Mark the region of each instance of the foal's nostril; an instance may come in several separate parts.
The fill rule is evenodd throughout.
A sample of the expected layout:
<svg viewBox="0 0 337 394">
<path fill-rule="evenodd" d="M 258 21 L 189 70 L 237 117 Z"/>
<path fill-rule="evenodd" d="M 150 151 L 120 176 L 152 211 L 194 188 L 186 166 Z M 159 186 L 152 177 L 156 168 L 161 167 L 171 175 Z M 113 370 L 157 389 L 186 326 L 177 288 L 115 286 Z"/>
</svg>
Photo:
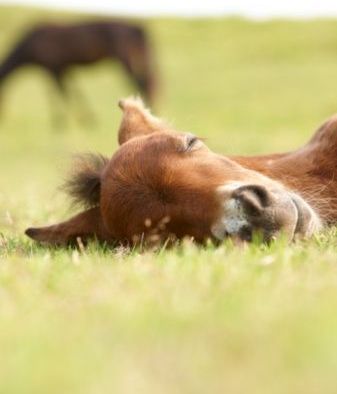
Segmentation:
<svg viewBox="0 0 337 394">
<path fill-rule="evenodd" d="M 240 187 L 233 192 L 233 197 L 239 200 L 247 211 L 252 214 L 259 214 L 266 207 L 270 205 L 271 199 L 268 190 L 264 186 L 260 185 L 246 185 Z"/>
</svg>

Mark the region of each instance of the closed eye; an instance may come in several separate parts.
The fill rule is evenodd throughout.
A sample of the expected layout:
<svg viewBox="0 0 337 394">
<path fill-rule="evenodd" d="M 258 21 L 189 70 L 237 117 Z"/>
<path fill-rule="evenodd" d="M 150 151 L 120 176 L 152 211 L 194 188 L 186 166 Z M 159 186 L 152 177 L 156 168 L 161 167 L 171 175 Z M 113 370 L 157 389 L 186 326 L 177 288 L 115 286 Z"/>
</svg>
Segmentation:
<svg viewBox="0 0 337 394">
<path fill-rule="evenodd" d="M 194 150 L 201 146 L 202 143 L 200 139 L 197 137 L 191 134 L 189 134 L 186 136 L 185 143 L 184 152 L 189 152 Z"/>
</svg>

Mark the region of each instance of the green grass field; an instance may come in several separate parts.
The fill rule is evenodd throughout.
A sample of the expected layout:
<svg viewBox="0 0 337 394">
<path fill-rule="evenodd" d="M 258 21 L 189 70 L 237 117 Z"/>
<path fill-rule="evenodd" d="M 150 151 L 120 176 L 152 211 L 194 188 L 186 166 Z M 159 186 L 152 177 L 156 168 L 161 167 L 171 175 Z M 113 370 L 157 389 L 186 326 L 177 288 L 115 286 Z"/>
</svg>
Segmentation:
<svg viewBox="0 0 337 394">
<path fill-rule="evenodd" d="M 170 393 L 335 394 L 337 390 L 337 231 L 332 229 L 310 241 L 288 245 L 281 240 L 268 247 L 255 245 L 240 250 L 227 243 L 219 247 L 198 248 L 188 243 L 169 251 L 139 253 L 122 250 L 105 250 L 92 243 L 84 253 L 73 250 L 53 250 L 35 245 L 22 234 L 26 227 L 63 219 L 71 213 L 66 197 L 57 191 L 72 153 L 91 150 L 111 154 L 116 147 L 116 134 L 120 118 L 117 100 L 134 92 L 118 65 L 107 62 L 85 69 L 74 70 L 73 77 L 85 93 L 99 121 L 94 129 L 84 129 L 76 118 L 76 110 L 68 111 L 68 125 L 60 132 L 51 130 L 49 98 L 53 86 L 46 75 L 33 68 L 19 70 L 3 87 L 1 99 L 0 156 L 0 394 L 37 394 Z M 152 20 L 145 22 L 153 35 L 161 77 L 162 91 L 157 111 L 182 130 L 192 131 L 205 138 L 212 149 L 225 154 L 242 153 L 250 154 L 292 149 L 305 142 L 324 119 L 337 111 L 337 20 L 252 22 L 233 18 L 213 20 Z M 74 20 L 81 16 L 9 7 L 0 9 L 0 57 L 4 56 L 9 46 L 28 25 L 39 20 Z"/>
</svg>

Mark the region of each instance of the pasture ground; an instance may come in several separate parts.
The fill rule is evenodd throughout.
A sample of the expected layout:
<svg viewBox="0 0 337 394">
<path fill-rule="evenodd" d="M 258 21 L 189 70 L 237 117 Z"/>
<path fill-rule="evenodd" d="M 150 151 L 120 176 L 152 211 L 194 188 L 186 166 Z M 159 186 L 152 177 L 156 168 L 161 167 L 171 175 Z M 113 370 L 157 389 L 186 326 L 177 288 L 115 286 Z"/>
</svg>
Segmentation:
<svg viewBox="0 0 337 394">
<path fill-rule="evenodd" d="M 111 154 L 116 147 L 116 133 L 120 116 L 116 103 L 118 99 L 131 93 L 132 88 L 117 65 L 104 62 L 90 68 L 74 70 L 73 77 L 85 93 L 98 119 L 96 127 L 86 128 L 80 125 L 73 109 L 64 130 L 57 132 L 51 130 L 49 98 L 53 87 L 46 75 L 33 68 L 22 69 L 3 86 L 1 102 L 0 151 L 0 392 L 5 394 L 20 393 L 78 394 L 119 393 L 204 393 L 309 394 L 337 392 L 337 259 L 336 230 L 332 229 L 308 242 L 287 245 L 281 240 L 269 247 L 253 245 L 241 251 L 227 243 L 216 249 L 210 246 L 202 249 L 186 244 L 169 251 L 142 253 L 105 250 L 92 243 L 84 253 L 70 250 L 51 250 L 34 244 L 22 235 L 25 227 L 63 219 L 71 213 L 66 199 L 57 189 L 72 153 L 91 150 Z M 337 110 L 337 20 L 252 22 L 232 18 L 213 20 L 152 20 L 147 22 L 156 46 L 163 89 L 157 110 L 180 129 L 192 131 L 207 139 L 209 146 L 219 152 L 252 154 L 295 148 L 306 141 L 321 122 Z M 37 20 L 73 20 L 81 16 L 28 9 L 4 7 L 0 9 L 0 56 L 4 55 L 20 30 Z"/>
</svg>

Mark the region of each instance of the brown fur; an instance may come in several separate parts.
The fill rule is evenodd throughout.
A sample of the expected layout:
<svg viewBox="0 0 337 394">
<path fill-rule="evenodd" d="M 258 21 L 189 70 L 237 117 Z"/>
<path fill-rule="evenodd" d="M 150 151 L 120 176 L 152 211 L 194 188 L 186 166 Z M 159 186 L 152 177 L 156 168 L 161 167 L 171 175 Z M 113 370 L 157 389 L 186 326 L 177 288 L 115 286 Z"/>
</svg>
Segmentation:
<svg viewBox="0 0 337 394">
<path fill-rule="evenodd" d="M 304 197 L 319 213 L 321 218 L 328 224 L 333 224 L 337 222 L 337 116 L 333 116 L 321 126 L 307 144 L 295 151 L 280 155 L 256 157 L 233 157 L 232 159 L 248 168 L 253 169 L 270 177 L 278 180 Z"/>
<path fill-rule="evenodd" d="M 67 75 L 73 66 L 93 64 L 104 59 L 113 59 L 119 62 L 138 90 L 150 104 L 154 102 L 157 88 L 157 79 L 153 55 L 153 49 L 145 29 L 138 25 L 121 21 L 94 21 L 66 25 L 48 24 L 38 25 L 24 35 L 18 43 L 13 47 L 0 65 L 0 86 L 14 72 L 19 68 L 29 65 L 38 66 L 48 72 L 55 82 L 57 87 L 62 95 L 67 98 L 68 94 Z M 84 103 L 83 97 L 78 97 L 78 102 Z M 73 87 L 72 91 L 76 93 Z"/>
<path fill-rule="evenodd" d="M 155 238 L 163 240 L 173 235 L 179 239 L 189 235 L 200 242 L 213 237 L 211 228 L 222 213 L 222 203 L 216 190 L 219 186 L 243 181 L 247 185 L 236 189 L 235 197 L 240 198 L 251 219 L 258 227 L 268 227 L 269 235 L 276 234 L 280 229 L 288 227 L 293 232 L 297 222 L 291 222 L 286 203 L 274 198 L 273 190 L 284 194 L 283 188 L 300 196 L 315 210 L 324 225 L 337 223 L 337 117 L 332 118 L 322 126 L 305 146 L 293 152 L 255 157 L 225 157 L 214 154 L 206 146 L 189 134 L 177 132 L 149 113 L 138 100 L 127 99 L 120 103 L 124 115 L 119 131 L 120 147 L 108 162 L 104 159 L 92 173 L 92 167 L 81 166 L 79 173 L 70 184 L 71 195 L 77 200 L 82 200 L 85 205 L 96 205 L 99 197 L 98 206 L 66 222 L 56 226 L 27 230 L 27 234 L 36 240 L 50 243 L 65 244 L 79 236 L 92 237 L 105 241 L 134 243 L 144 239 Z M 270 215 L 269 208 L 275 208 Z"/>
<path fill-rule="evenodd" d="M 48 226 L 42 231 L 32 228 L 26 230 L 26 234 L 33 239 L 37 239 L 41 242 L 52 244 L 58 246 L 74 245 L 81 240 L 81 242 L 86 242 L 87 240 L 95 237 L 102 242 L 106 241 L 110 241 L 109 235 L 104 226 L 100 213 L 100 209 L 97 207 L 82 212 L 68 220 L 57 225 Z"/>
</svg>

